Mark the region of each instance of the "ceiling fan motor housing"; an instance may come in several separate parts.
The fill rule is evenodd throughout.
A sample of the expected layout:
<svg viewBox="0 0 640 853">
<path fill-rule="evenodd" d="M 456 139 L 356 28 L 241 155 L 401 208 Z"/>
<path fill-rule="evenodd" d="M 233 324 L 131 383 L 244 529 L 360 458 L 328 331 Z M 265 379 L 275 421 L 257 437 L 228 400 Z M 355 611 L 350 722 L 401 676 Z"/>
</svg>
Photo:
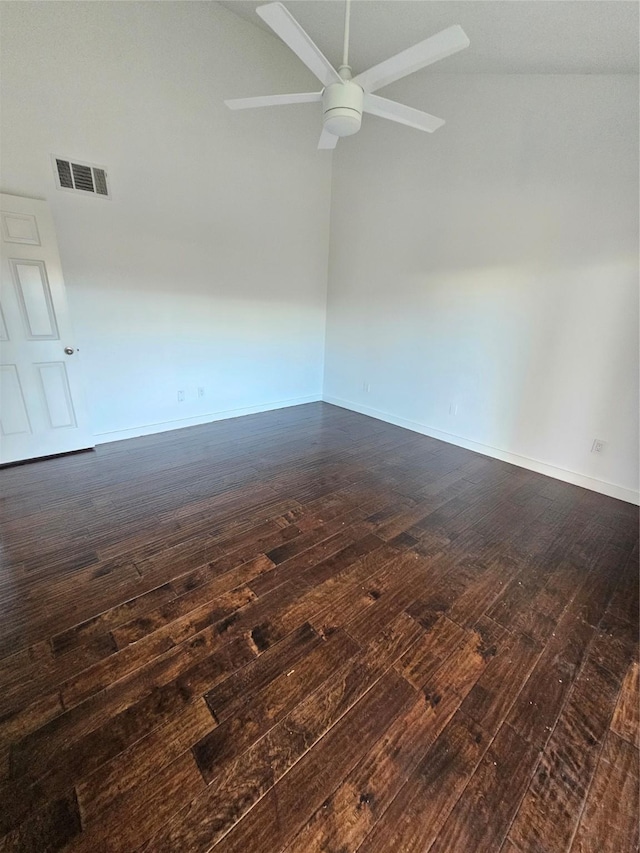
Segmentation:
<svg viewBox="0 0 640 853">
<path fill-rule="evenodd" d="M 323 125 L 325 130 L 335 136 L 342 137 L 354 134 L 360 129 L 362 117 L 364 93 L 362 87 L 346 79 L 343 83 L 333 83 L 325 88 L 322 96 L 323 104 Z"/>
</svg>

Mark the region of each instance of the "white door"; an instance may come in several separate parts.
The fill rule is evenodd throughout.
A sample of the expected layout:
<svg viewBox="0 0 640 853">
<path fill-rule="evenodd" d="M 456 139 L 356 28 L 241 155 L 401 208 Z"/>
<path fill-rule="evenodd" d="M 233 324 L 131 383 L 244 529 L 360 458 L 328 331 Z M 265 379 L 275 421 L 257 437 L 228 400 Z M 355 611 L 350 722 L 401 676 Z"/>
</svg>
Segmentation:
<svg viewBox="0 0 640 853">
<path fill-rule="evenodd" d="M 94 447 L 83 400 L 79 358 L 71 328 L 53 219 L 46 202 L 0 194 L 0 246 L 1 256 L 0 299 L 0 464 Z"/>
</svg>

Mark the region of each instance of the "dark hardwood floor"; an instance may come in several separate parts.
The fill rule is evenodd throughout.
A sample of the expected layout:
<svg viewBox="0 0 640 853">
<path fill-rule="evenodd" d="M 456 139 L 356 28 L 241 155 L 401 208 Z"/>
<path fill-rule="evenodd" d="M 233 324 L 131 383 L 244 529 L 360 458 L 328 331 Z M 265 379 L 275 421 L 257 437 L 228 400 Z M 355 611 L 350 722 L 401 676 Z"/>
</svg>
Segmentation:
<svg viewBox="0 0 640 853">
<path fill-rule="evenodd" d="M 308 405 L 101 446 L 93 452 L 1 470 L 3 558 L 0 591 L 0 851 L 102 851 L 286 853 L 481 853 L 625 853 L 638 850 L 638 508 L 325 404 Z"/>
</svg>

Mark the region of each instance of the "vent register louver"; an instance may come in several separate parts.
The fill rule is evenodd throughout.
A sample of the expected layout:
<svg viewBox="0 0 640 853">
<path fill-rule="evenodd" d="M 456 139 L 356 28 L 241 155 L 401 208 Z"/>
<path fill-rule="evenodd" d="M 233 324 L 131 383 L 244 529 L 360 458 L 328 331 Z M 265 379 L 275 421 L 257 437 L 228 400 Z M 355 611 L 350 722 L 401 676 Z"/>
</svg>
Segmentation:
<svg viewBox="0 0 640 853">
<path fill-rule="evenodd" d="M 54 165 L 57 182 L 60 189 L 89 193 L 106 198 L 110 197 L 107 181 L 107 173 L 104 168 L 85 163 L 80 163 L 54 157 Z"/>
</svg>

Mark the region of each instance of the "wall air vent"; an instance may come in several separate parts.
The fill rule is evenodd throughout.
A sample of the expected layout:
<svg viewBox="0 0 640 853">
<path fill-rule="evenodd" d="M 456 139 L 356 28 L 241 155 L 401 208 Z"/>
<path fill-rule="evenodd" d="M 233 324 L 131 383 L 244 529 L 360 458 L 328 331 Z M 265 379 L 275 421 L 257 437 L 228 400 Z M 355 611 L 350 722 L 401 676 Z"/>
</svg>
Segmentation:
<svg viewBox="0 0 640 853">
<path fill-rule="evenodd" d="M 53 161 L 55 179 L 57 188 L 68 191 L 94 195 L 103 198 L 110 198 L 110 194 L 107 181 L 107 172 L 104 167 L 82 162 L 72 161 L 54 156 Z"/>
</svg>

